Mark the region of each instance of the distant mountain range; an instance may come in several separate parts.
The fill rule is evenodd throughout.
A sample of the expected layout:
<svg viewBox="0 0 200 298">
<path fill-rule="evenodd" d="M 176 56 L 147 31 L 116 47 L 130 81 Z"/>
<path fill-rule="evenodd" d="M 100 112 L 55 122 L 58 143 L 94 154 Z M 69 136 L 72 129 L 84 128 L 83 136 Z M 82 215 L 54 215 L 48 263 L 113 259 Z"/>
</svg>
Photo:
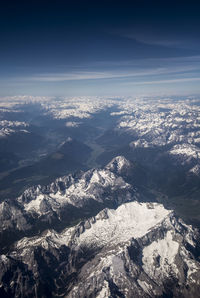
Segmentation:
<svg viewBox="0 0 200 298">
<path fill-rule="evenodd" d="M 195 298 L 199 296 L 200 284 L 200 155 L 200 104 L 197 98 L 104 98 L 91 97 L 67 98 L 25 97 L 1 98 L 0 120 L 0 297 L 111 297 L 174 297 Z"/>
</svg>

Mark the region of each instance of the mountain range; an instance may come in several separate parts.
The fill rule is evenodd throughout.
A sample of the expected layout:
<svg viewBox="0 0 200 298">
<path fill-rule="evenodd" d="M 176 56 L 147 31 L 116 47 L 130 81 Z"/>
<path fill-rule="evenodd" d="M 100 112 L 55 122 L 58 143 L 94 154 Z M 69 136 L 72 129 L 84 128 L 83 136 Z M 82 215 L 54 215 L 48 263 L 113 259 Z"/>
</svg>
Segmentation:
<svg viewBox="0 0 200 298">
<path fill-rule="evenodd" d="M 14 201 L 8 200 L 0 204 L 1 232 L 1 242 L 5 246 L 1 247 L 0 268 L 0 291 L 1 297 L 148 297 L 197 297 L 200 289 L 200 234 L 198 229 L 186 224 L 171 210 L 167 209 L 160 203 L 146 202 L 135 185 L 127 182 L 127 178 L 134 170 L 134 164 L 122 156 L 118 156 L 102 169 L 92 169 L 88 171 L 62 177 L 47 186 L 36 186 L 28 189 Z M 6 244 L 5 235 L 9 235 L 9 240 Z"/>
</svg>

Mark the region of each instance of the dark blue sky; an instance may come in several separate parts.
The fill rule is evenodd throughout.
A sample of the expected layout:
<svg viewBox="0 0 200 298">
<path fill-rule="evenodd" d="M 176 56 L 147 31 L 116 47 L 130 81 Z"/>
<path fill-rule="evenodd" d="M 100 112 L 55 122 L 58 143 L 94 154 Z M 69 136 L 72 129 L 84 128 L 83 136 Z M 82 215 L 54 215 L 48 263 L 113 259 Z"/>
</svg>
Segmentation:
<svg viewBox="0 0 200 298">
<path fill-rule="evenodd" d="M 21 94 L 40 95 L 146 95 L 185 94 L 200 94 L 200 6 L 197 1 L 142 1 L 96 1 L 64 1 L 60 0 L 54 1 L 14 1 L 10 0 L 0 5 L 0 96 Z"/>
</svg>

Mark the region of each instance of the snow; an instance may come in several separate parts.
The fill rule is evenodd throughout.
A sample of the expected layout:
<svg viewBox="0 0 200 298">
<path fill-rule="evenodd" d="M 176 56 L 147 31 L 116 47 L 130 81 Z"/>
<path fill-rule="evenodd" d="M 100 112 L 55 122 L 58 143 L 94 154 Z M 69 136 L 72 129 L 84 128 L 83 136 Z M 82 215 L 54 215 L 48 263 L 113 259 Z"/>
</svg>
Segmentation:
<svg viewBox="0 0 200 298">
<path fill-rule="evenodd" d="M 115 210 L 113 209 L 103 209 L 96 217 L 96 222 L 92 221 L 93 222 L 88 221 L 87 229 L 83 233 L 83 229 L 79 228 L 81 233 L 79 237 L 75 237 L 74 241 L 78 246 L 83 244 L 90 245 L 98 245 L 96 246 L 118 244 L 129 241 L 132 238 L 137 238 L 142 236 L 164 220 L 171 212 L 170 210 L 166 210 L 162 205 L 155 203 L 145 203 L 131 202 L 122 205 Z M 58 234 L 50 232 L 50 236 L 48 238 L 59 245 L 68 243 L 75 232 L 77 228 L 66 229 L 60 236 Z M 39 195 L 37 198 L 26 205 L 26 210 L 30 210 L 40 212 L 40 204 L 44 197 L 43 195 Z M 63 201 L 58 199 L 63 197 L 58 196 L 56 203 L 60 203 Z M 62 199 L 66 201 L 65 197 Z"/>
<path fill-rule="evenodd" d="M 179 145 L 180 144 L 176 145 L 169 151 L 170 154 L 175 155 L 182 155 L 188 157 L 193 157 L 191 158 L 199 159 L 200 157 L 200 148 L 197 147 L 197 146 L 189 144 L 181 144 Z"/>
<path fill-rule="evenodd" d="M 1 120 L 0 122 L 0 126 L 5 127 L 25 127 L 29 126 L 28 123 L 19 121 L 15 121 Z"/>
<path fill-rule="evenodd" d="M 94 170 L 94 171 L 90 180 L 90 183 L 96 183 L 100 184 L 104 186 L 113 185 L 115 184 L 117 178 L 116 177 L 113 173 L 107 170 Z"/>
<path fill-rule="evenodd" d="M 50 102 L 44 102 L 42 106 L 46 109 L 47 113 L 53 116 L 53 118 L 60 119 L 69 119 L 70 121 L 66 121 L 68 122 L 70 127 L 75 127 L 74 125 L 76 121 L 71 121 L 71 117 L 72 118 L 76 120 L 79 119 L 84 119 L 91 118 L 93 114 L 104 109 L 114 105 L 117 101 L 113 98 L 110 98 L 110 99 L 102 97 L 86 97 L 82 96 L 84 97 L 76 97 L 66 98 L 64 97 L 60 100 L 53 100 Z"/>
<path fill-rule="evenodd" d="M 19 131 L 19 132 L 28 133 L 28 131 L 21 128 L 28 127 L 29 125 L 29 124 L 25 122 L 18 121 L 14 121 L 2 120 L 0 122 L 0 137 L 6 137 Z"/>
<path fill-rule="evenodd" d="M 48 230 L 42 235 L 44 236 L 37 237 L 37 236 L 29 238 L 27 237 L 25 237 L 18 241 L 16 244 L 17 249 L 22 249 L 24 254 L 29 253 L 29 248 L 33 248 L 35 246 L 41 246 L 46 249 L 48 250 L 49 248 L 49 246 L 58 248 L 59 247 L 64 244 L 67 245 L 68 242 L 70 238 L 70 229 L 67 229 L 67 231 L 64 237 L 61 240 L 60 236 L 61 235 L 53 230 Z M 67 233 L 68 231 L 68 240 L 67 237 Z"/>
<path fill-rule="evenodd" d="M 105 280 L 103 284 L 103 287 L 96 297 L 97 298 L 105 298 L 110 297 L 110 293 L 109 286 L 108 282 Z"/>
<path fill-rule="evenodd" d="M 173 233 L 172 231 L 168 231 L 164 239 L 160 239 L 151 243 L 149 246 L 144 247 L 143 252 L 143 256 L 142 260 L 143 264 L 143 268 L 146 273 L 151 276 L 167 275 L 168 272 L 173 268 L 175 273 L 177 270 L 176 266 L 174 262 L 175 256 L 177 255 L 179 248 L 179 244 L 177 241 L 173 240 Z M 154 272 L 155 268 L 154 263 L 156 258 L 159 258 L 159 270 L 155 271 Z"/>
<path fill-rule="evenodd" d="M 189 99 L 175 100 L 172 98 L 161 99 L 157 98 L 145 98 L 123 97 L 119 100 L 115 97 L 91 97 L 87 96 L 79 97 L 64 97 L 62 98 L 23 96 L 7 97 L 1 98 L 1 107 L 7 111 L 17 112 L 24 102 L 29 103 L 33 103 L 40 102 L 45 114 L 51 115 L 55 119 L 66 119 L 66 126 L 77 128 L 85 119 L 93 117 L 95 113 L 111 108 L 117 110 L 110 113 L 111 116 L 118 116 L 119 120 L 114 129 L 120 133 L 127 132 L 134 135 L 132 146 L 139 147 L 163 146 L 167 144 L 172 144 L 181 142 L 194 144 L 199 143 L 200 137 L 200 106 L 197 104 L 199 99 Z M 9 128 L 17 125 L 22 125 L 26 126 L 27 124 L 19 121 L 15 123 L 4 119 L 4 128 Z M 11 110 L 12 107 L 16 108 Z"/>
<path fill-rule="evenodd" d="M 133 238 L 138 238 L 143 236 L 162 222 L 171 214 L 171 210 L 166 210 L 161 204 L 153 203 L 145 203 L 131 202 L 122 205 L 115 210 L 113 209 L 103 209 L 95 218 L 95 220 L 91 219 L 87 229 L 83 230 L 80 225 L 64 230 L 60 235 L 54 231 L 47 231 L 42 237 L 24 238 L 18 242 L 18 247 L 24 247 L 38 245 L 47 246 L 46 240 L 51 241 L 52 245 L 56 246 L 64 245 L 68 245 L 72 238 L 74 245 L 78 247 L 82 245 L 108 246 L 117 245 L 119 246 Z M 114 270 L 123 271 L 123 265 L 121 259 L 118 257 L 112 258 L 112 262 Z M 76 233 L 77 229 L 79 229 L 80 233 Z M 41 195 L 39 199 L 43 199 Z M 39 204 L 40 200 L 36 203 Z"/>
<path fill-rule="evenodd" d="M 31 254 L 34 254 L 34 247 L 40 246 L 47 250 L 54 248 L 58 249 L 64 245 L 70 248 L 72 252 L 91 247 L 97 249 L 98 254 L 96 256 L 97 262 L 90 261 L 81 268 L 82 276 L 86 276 L 87 287 L 91 281 L 96 282 L 106 275 L 104 269 L 109 268 L 109 277 L 115 282 L 119 281 L 122 285 L 125 281 L 129 282 L 127 278 L 127 269 L 134 268 L 128 272 L 134 272 L 135 280 L 143 291 L 151 296 L 154 290 L 152 284 L 148 283 L 149 278 L 156 282 L 157 286 L 165 281 L 165 278 L 172 277 L 182 280 L 182 268 L 186 268 L 187 278 L 185 282 L 190 283 L 198 282 L 197 275 L 200 269 L 198 262 L 193 259 L 190 252 L 184 246 L 186 242 L 193 243 L 194 235 L 192 227 L 185 225 L 181 220 L 181 228 L 183 224 L 187 231 L 184 238 L 180 234 L 178 223 L 173 215 L 172 211 L 165 209 L 163 205 L 156 203 L 148 203 L 130 202 L 119 206 L 116 210 L 112 209 L 103 209 L 97 216 L 87 220 L 87 228 L 85 227 L 86 221 L 67 229 L 60 233 L 50 230 L 46 231 L 39 237 L 37 236 L 30 238 L 25 237 L 16 243 L 16 251 L 12 252 L 11 256 L 15 258 L 20 257 L 29 267 Z M 142 251 L 142 267 L 132 261 L 128 252 L 128 248 L 132 242 L 132 238 L 139 239 L 154 230 L 156 232 L 157 228 L 163 233 L 158 233 L 158 238 L 156 241 L 152 232 L 148 242 L 144 241 L 144 238 L 138 242 Z M 109 286 L 105 278 L 103 284 L 96 288 L 99 291 L 96 297 L 109 297 L 110 293 Z M 128 294 L 129 285 L 125 284 L 128 288 L 123 290 Z M 76 293 L 77 290 L 75 286 L 72 293 Z M 181 268 L 177 268 L 180 264 Z"/>
<path fill-rule="evenodd" d="M 35 200 L 31 200 L 29 203 L 25 204 L 24 205 L 24 209 L 27 211 L 33 210 L 34 211 L 40 213 L 40 205 L 44 198 L 44 195 L 43 194 L 39 194 L 36 198 Z"/>
<path fill-rule="evenodd" d="M 0 131 L 0 137 L 5 137 L 14 133 L 15 133 L 15 130 L 8 128 L 1 128 Z"/>
<path fill-rule="evenodd" d="M 94 171 L 94 172 L 91 178 L 90 182 L 93 183 L 98 183 L 106 181 L 105 180 L 105 179 L 106 178 L 102 179 L 103 178 L 100 172 L 99 174 L 98 171 Z"/>
<path fill-rule="evenodd" d="M 200 175 L 200 165 L 198 164 L 196 165 L 192 168 L 189 170 L 189 172 L 194 174 L 198 176 Z"/>
<path fill-rule="evenodd" d="M 171 211 L 165 209 L 162 205 L 154 203 L 151 204 L 151 208 L 147 203 L 130 202 L 122 205 L 115 210 L 107 210 L 107 218 L 101 219 L 101 211 L 96 218 L 96 222 L 92 226 L 91 228 L 84 231 L 80 236 L 78 242 L 80 243 L 84 243 L 88 245 L 99 245 L 97 246 L 106 245 L 117 244 L 128 241 L 129 239 L 142 237 L 144 235 L 152 228 L 163 221 L 171 212 Z"/>
<path fill-rule="evenodd" d="M 124 275 L 125 273 L 124 264 L 123 260 L 119 257 L 117 256 L 113 256 L 112 261 L 112 265 L 113 275 L 122 274 Z"/>
<path fill-rule="evenodd" d="M 66 121 L 66 125 L 65 123 L 66 127 L 74 127 L 75 128 L 80 126 L 81 122 L 69 121 L 67 123 Z"/>
<path fill-rule="evenodd" d="M 200 267 L 199 262 L 196 262 L 195 259 L 191 258 L 190 256 L 190 252 L 189 252 L 184 248 L 186 247 L 181 247 L 180 253 L 185 262 L 187 266 L 186 265 L 187 271 L 187 278 L 193 280 L 193 274 L 200 270 Z"/>
<path fill-rule="evenodd" d="M 198 142 L 200 125 L 200 106 L 191 105 L 191 101 L 179 100 L 181 101 L 173 101 L 173 99 L 167 99 L 163 104 L 162 100 L 156 99 L 150 99 L 140 98 L 139 100 L 135 99 L 126 99 L 120 103 L 119 110 L 123 111 L 122 117 L 119 120 L 116 129 L 120 133 L 127 132 L 125 133 L 133 134 L 134 138 L 133 142 L 131 144 L 132 147 L 144 147 L 163 146 L 167 144 L 172 144 L 178 142 L 182 142 L 194 144 Z M 160 111 L 161 108 L 165 111 Z M 125 115 L 126 113 L 130 116 Z"/>
<path fill-rule="evenodd" d="M 120 174 L 121 173 L 123 169 L 127 169 L 130 168 L 131 165 L 129 161 L 123 156 L 118 156 L 114 158 L 113 158 L 110 163 L 106 166 L 106 169 L 110 169 L 108 170 L 116 172 Z"/>
<path fill-rule="evenodd" d="M 116 175 L 108 170 L 101 169 L 103 170 L 90 170 L 84 174 L 78 181 L 73 183 L 62 192 L 59 191 L 55 192 L 44 193 L 38 187 L 32 196 L 34 198 L 29 202 L 24 205 L 24 209 L 28 212 L 32 211 L 36 212 L 41 216 L 42 212 L 40 208 L 42 200 L 48 201 L 50 207 L 55 211 L 67 204 L 73 205 L 77 207 L 82 207 L 86 201 L 92 199 L 103 203 L 102 194 L 106 188 L 110 187 L 112 192 L 116 189 L 124 189 L 128 191 L 130 189 L 130 185 L 124 181 L 121 177 L 116 176 Z M 21 197 L 17 199 L 21 204 Z"/>
<path fill-rule="evenodd" d="M 188 267 L 187 277 L 190 278 L 191 278 L 191 275 L 196 272 L 196 271 L 200 269 L 199 266 L 196 265 L 195 262 L 189 259 L 185 259 L 185 261 Z"/>
<path fill-rule="evenodd" d="M 123 156 L 119 156 L 115 158 L 115 160 L 117 163 L 118 169 L 119 171 L 122 170 L 123 167 L 129 167 L 130 165 L 129 161 L 127 161 Z"/>
<path fill-rule="evenodd" d="M 6 255 L 2 254 L 1 256 L 0 254 L 0 258 L 1 260 L 4 264 L 9 262 L 9 260 Z"/>
<path fill-rule="evenodd" d="M 151 290 L 151 285 L 144 281 L 138 279 L 137 281 L 140 286 L 144 291 L 145 292 L 149 294 L 150 288 Z"/>
<path fill-rule="evenodd" d="M 129 144 L 130 147 L 133 148 L 142 147 L 143 148 L 147 148 L 151 145 L 144 139 L 139 139 L 136 141 L 134 141 Z"/>
<path fill-rule="evenodd" d="M 108 170 L 92 170 L 87 172 L 83 175 L 81 179 L 71 185 L 66 189 L 64 194 L 61 195 L 60 193 L 50 194 L 50 198 L 55 198 L 59 203 L 63 202 L 64 204 L 69 203 L 77 207 L 82 207 L 86 200 L 92 199 L 103 202 L 101 195 L 106 187 L 112 187 L 112 190 L 117 189 L 129 189 L 130 185 L 124 182 L 123 178 L 118 177 L 114 174 Z"/>
</svg>

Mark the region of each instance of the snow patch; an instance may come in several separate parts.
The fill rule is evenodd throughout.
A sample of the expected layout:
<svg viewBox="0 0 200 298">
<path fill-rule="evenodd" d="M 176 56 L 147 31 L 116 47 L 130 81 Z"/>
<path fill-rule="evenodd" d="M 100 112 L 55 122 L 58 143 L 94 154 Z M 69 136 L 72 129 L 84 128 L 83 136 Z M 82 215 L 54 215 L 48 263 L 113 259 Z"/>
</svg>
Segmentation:
<svg viewBox="0 0 200 298">
<path fill-rule="evenodd" d="M 97 298 L 105 298 L 110 297 L 110 292 L 109 285 L 107 281 L 104 281 L 103 286 L 103 287 L 96 297 Z"/>
<path fill-rule="evenodd" d="M 189 144 L 177 144 L 179 145 L 175 145 L 169 152 L 170 154 L 175 155 L 181 155 L 187 157 L 196 158 L 194 159 L 199 159 L 200 157 L 200 148 L 197 147 L 197 146 Z"/>
<path fill-rule="evenodd" d="M 131 165 L 131 163 L 123 156 L 118 156 L 114 158 L 113 158 L 111 162 L 106 166 L 106 169 L 109 169 L 111 171 L 116 172 L 120 174 L 124 169 L 128 169 Z"/>
<path fill-rule="evenodd" d="M 145 271 L 149 276 L 153 277 L 151 276 L 159 277 L 157 276 L 162 275 L 164 276 L 168 274 L 172 268 L 175 273 L 177 270 L 176 266 L 174 262 L 175 256 L 177 255 L 179 248 L 179 244 L 177 241 L 173 240 L 173 236 L 172 231 L 168 231 L 164 239 L 152 242 L 149 246 L 146 246 L 143 250 L 143 257 L 142 259 L 144 272 Z M 157 263 L 157 267 L 160 269 L 156 271 L 155 262 Z"/>
<path fill-rule="evenodd" d="M 26 211 L 30 211 L 30 210 L 40 213 L 40 205 L 44 198 L 44 196 L 45 195 L 41 194 L 37 196 L 35 200 L 33 200 L 26 204 L 24 204 L 24 208 Z"/>
<path fill-rule="evenodd" d="M 150 209 L 148 204 L 135 202 L 131 202 L 122 205 L 115 210 L 111 209 L 107 210 L 107 218 L 101 218 L 101 212 L 96 218 L 96 222 L 88 229 L 83 232 L 80 236 L 78 240 L 79 244 L 84 243 L 88 245 L 98 245 L 96 246 L 106 245 L 117 244 L 125 242 L 133 238 L 138 238 L 143 236 L 150 230 L 163 221 L 172 211 L 167 210 L 161 205 L 156 203 L 152 203 Z"/>
</svg>

